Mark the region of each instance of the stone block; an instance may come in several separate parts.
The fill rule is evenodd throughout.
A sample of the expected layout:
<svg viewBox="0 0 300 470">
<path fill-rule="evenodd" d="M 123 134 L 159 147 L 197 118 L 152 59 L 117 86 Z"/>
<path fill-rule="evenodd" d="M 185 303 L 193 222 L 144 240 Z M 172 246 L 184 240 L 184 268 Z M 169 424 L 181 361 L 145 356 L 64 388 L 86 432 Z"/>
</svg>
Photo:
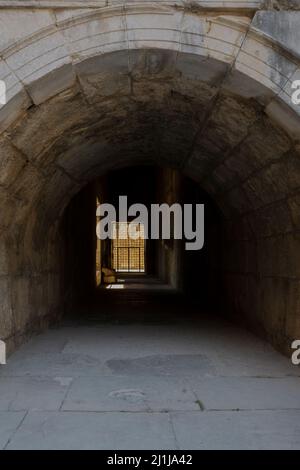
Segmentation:
<svg viewBox="0 0 300 470">
<path fill-rule="evenodd" d="M 14 333 L 14 323 L 12 315 L 11 296 L 11 285 L 8 277 L 0 276 L 0 296 L 1 300 L 0 309 L 0 339 L 3 340 L 10 336 Z"/>
<path fill-rule="evenodd" d="M 296 279 L 294 280 L 290 280 L 287 287 L 286 309 L 285 332 L 286 336 L 292 341 L 296 339 L 300 339 L 300 281 Z"/>
<path fill-rule="evenodd" d="M 20 174 L 25 165 L 25 160 L 22 156 L 17 150 L 13 148 L 12 144 L 5 138 L 0 138 L 0 184 L 7 188 L 12 185 L 16 178 L 20 177 Z"/>
</svg>

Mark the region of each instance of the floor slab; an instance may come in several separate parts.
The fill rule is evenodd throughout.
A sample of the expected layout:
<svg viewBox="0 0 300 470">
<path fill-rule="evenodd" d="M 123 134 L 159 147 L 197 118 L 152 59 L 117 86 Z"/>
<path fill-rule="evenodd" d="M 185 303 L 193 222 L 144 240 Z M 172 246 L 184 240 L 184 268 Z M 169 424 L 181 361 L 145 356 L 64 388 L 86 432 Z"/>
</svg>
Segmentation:
<svg viewBox="0 0 300 470">
<path fill-rule="evenodd" d="M 0 449 L 4 449 L 9 440 L 16 431 L 18 427 L 24 418 L 26 412 L 0 411 Z"/>
<path fill-rule="evenodd" d="M 55 450 L 66 449 L 70 450 L 107 449 L 121 450 L 144 449 L 176 449 L 176 443 L 169 417 L 167 413 L 85 413 L 63 412 L 30 412 L 9 444 L 7 449 L 30 450 Z"/>
<path fill-rule="evenodd" d="M 300 378 L 296 377 L 275 378 L 237 377 L 228 377 L 198 378 L 189 378 L 189 382 L 198 399 L 206 410 L 275 410 L 296 409 L 300 410 Z"/>
<path fill-rule="evenodd" d="M 163 412 L 173 410 L 200 410 L 195 396 L 189 387 L 185 380 L 172 377 L 147 377 L 143 376 L 131 377 L 111 377 L 81 378 L 75 379 L 70 388 L 62 408 L 63 410 L 100 411 L 159 411 Z"/>
<path fill-rule="evenodd" d="M 172 414 L 172 420 L 177 441 L 180 449 L 221 450 L 285 450 L 300 449 L 300 411 L 205 411 L 201 413 L 189 412 L 180 412 Z"/>
<path fill-rule="evenodd" d="M 10 411 L 33 410 L 58 410 L 62 404 L 62 403 L 72 379 L 65 377 L 45 378 L 47 377 L 29 377 L 2 377 L 0 384 L 0 410 Z"/>
<path fill-rule="evenodd" d="M 66 377 L 89 376 L 98 376 L 104 374 L 111 374 L 110 370 L 105 366 L 104 361 L 88 355 L 82 354 L 48 353 L 40 353 L 38 348 L 34 348 L 29 352 L 28 348 L 22 357 L 21 350 L 17 356 L 13 357 L 9 360 L 7 365 L 0 369 L 0 377 L 23 377 L 27 376 L 36 377 Z"/>
</svg>

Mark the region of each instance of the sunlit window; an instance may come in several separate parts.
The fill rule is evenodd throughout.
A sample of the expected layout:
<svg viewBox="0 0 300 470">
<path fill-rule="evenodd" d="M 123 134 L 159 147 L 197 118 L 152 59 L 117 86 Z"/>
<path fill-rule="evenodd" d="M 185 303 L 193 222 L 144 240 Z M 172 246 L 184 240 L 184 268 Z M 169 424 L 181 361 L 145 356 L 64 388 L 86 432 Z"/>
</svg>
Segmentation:
<svg viewBox="0 0 300 470">
<path fill-rule="evenodd" d="M 145 238 L 144 225 L 140 223 L 136 224 L 124 222 L 114 222 L 113 227 L 112 254 L 112 267 L 118 272 L 138 272 L 142 273 L 145 272 Z"/>
</svg>

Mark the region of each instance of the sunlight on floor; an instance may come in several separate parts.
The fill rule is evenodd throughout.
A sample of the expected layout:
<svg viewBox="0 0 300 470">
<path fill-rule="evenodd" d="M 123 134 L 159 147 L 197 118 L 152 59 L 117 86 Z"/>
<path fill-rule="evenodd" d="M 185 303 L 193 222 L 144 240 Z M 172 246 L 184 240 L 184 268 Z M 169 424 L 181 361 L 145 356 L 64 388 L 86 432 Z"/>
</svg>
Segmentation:
<svg viewBox="0 0 300 470">
<path fill-rule="evenodd" d="M 124 284 L 108 284 L 106 287 L 106 289 L 124 289 Z"/>
</svg>

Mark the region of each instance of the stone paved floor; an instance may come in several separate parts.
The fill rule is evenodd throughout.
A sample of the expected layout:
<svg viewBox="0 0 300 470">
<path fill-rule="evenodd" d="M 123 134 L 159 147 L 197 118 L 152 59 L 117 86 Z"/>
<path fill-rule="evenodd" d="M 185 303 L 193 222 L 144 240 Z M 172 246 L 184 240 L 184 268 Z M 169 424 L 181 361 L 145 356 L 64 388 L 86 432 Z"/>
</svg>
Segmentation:
<svg viewBox="0 0 300 470">
<path fill-rule="evenodd" d="M 138 296 L 127 299 L 127 310 L 133 309 L 136 315 L 129 321 L 106 320 L 109 315 L 109 302 L 104 303 L 107 315 L 104 321 L 95 314 L 67 321 L 61 326 L 34 337 L 10 358 L 8 364 L 0 368 L 0 448 L 7 449 L 288 449 L 300 449 L 300 370 L 262 341 L 244 330 L 208 315 L 199 315 L 194 306 L 189 307 L 197 315 L 187 315 L 188 307 L 170 293 L 143 302 Z M 140 311 L 143 322 L 136 319 Z M 119 293 L 120 306 L 125 304 Z M 145 319 L 144 312 L 152 313 Z M 169 316 L 164 314 L 169 308 Z"/>
</svg>

